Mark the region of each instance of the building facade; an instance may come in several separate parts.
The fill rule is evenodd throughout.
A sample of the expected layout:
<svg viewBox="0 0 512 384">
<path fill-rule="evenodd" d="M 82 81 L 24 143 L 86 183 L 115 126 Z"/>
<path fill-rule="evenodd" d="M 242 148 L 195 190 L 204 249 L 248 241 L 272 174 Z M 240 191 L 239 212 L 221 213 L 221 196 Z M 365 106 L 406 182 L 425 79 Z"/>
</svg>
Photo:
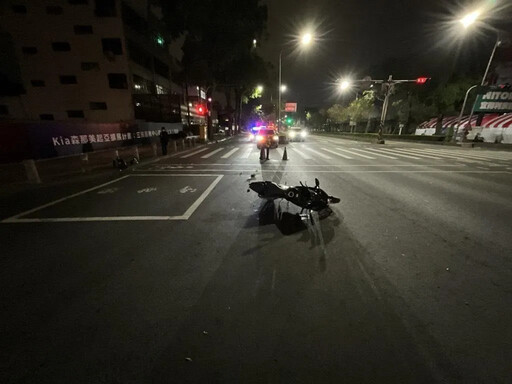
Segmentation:
<svg viewBox="0 0 512 384">
<path fill-rule="evenodd" d="M 158 9 L 143 0 L 10 0 L 2 2 L 0 13 L 0 48 L 7 53 L 1 61 L 0 72 L 4 91 L 0 97 L 0 119 L 73 121 L 84 122 L 124 122 L 145 121 L 180 122 L 180 90 L 171 80 L 171 71 L 178 66 L 170 54 Z"/>
</svg>

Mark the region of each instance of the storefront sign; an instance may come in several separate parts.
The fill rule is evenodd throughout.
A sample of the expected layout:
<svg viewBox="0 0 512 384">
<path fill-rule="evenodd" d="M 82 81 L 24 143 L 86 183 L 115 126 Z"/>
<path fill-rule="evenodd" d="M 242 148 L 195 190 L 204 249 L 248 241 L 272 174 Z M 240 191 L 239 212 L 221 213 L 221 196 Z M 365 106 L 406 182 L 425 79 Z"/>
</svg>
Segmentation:
<svg viewBox="0 0 512 384">
<path fill-rule="evenodd" d="M 494 113 L 501 113 L 512 112 L 512 91 L 495 90 L 491 90 L 484 94 L 478 95 L 476 100 L 475 109 L 476 112 Z"/>
</svg>

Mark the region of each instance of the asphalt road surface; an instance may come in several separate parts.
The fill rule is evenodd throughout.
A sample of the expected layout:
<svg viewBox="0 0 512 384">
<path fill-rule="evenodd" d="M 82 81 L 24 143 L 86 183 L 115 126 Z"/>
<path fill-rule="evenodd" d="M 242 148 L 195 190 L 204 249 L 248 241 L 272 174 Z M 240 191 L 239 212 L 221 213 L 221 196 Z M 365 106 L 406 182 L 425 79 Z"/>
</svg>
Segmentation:
<svg viewBox="0 0 512 384">
<path fill-rule="evenodd" d="M 242 137 L 190 150 L 114 175 L 104 175 L 0 194 L 0 234 L 2 245 L 0 292 L 2 337 L 0 383 L 512 383 L 512 152 L 407 144 L 376 145 L 323 137 L 310 137 L 306 142 L 287 145 L 288 161 L 282 161 L 283 146 L 271 151 L 270 161 L 260 162 L 256 146 Z M 251 180 L 269 180 L 293 186 L 301 181 L 313 185 L 315 176 L 327 192 L 342 199 L 331 216 L 297 231 L 263 221 L 261 200 L 246 188 Z M 297 211 L 280 201 L 283 210 Z"/>
</svg>

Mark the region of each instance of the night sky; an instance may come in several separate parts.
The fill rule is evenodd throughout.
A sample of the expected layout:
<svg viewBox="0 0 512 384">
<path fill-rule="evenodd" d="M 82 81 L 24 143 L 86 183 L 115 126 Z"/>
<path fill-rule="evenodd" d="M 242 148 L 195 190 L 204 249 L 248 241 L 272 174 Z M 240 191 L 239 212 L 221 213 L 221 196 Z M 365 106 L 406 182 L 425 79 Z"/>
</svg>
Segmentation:
<svg viewBox="0 0 512 384">
<path fill-rule="evenodd" d="M 424 75 L 429 75 L 438 79 L 445 78 L 454 73 L 482 73 L 494 43 L 495 33 L 489 28 L 498 24 L 503 28 L 506 13 L 510 16 L 510 10 L 498 12 L 475 32 L 465 38 L 450 36 L 447 32 L 448 21 L 456 19 L 454 15 L 460 15 L 461 10 L 468 9 L 469 3 L 439 0 L 266 0 L 269 12 L 267 36 L 259 49 L 260 54 L 277 68 L 279 51 L 283 46 L 283 83 L 288 85 L 287 99 L 300 102 L 301 106 L 322 106 L 329 105 L 336 101 L 336 92 L 332 83 L 337 77 L 349 75 L 355 79 L 369 75 L 373 78 L 380 78 L 392 73 L 395 78 L 414 78 Z M 292 38 L 308 24 L 315 25 L 318 39 L 308 52 L 294 52 Z"/>
</svg>

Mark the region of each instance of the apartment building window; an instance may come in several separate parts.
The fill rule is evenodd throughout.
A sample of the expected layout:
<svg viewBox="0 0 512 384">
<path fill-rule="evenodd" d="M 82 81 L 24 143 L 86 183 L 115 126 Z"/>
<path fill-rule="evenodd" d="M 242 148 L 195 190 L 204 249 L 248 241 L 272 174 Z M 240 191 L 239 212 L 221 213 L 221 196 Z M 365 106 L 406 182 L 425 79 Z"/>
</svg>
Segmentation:
<svg viewBox="0 0 512 384">
<path fill-rule="evenodd" d="M 106 102 L 91 102 L 89 103 L 91 111 L 92 110 L 107 110 L 107 106 Z"/>
<path fill-rule="evenodd" d="M 68 0 L 68 3 L 72 5 L 77 5 L 88 4 L 88 0 Z"/>
<path fill-rule="evenodd" d="M 62 7 L 58 6 L 47 6 L 46 9 L 46 13 L 52 15 L 60 15 L 64 12 L 63 11 Z"/>
<path fill-rule="evenodd" d="M 8 109 L 7 105 L 0 105 L 0 115 L 8 115 Z"/>
<path fill-rule="evenodd" d="M 62 84 L 77 84 L 77 80 L 76 76 L 70 75 L 62 75 L 60 76 L 59 76 L 61 85 Z"/>
<path fill-rule="evenodd" d="M 41 80 L 31 80 L 31 85 L 34 87 L 44 87 L 45 85 L 45 81 Z"/>
<path fill-rule="evenodd" d="M 105 53 L 109 53 L 109 52 L 115 55 L 121 55 L 123 54 L 122 43 L 120 38 L 103 38 L 102 41 L 103 52 Z"/>
<path fill-rule="evenodd" d="M 75 25 L 74 28 L 74 33 L 77 35 L 93 34 L 93 29 L 91 25 Z"/>
<path fill-rule="evenodd" d="M 84 118 L 84 114 L 83 110 L 68 110 L 67 113 L 68 118 Z"/>
<path fill-rule="evenodd" d="M 144 50 L 140 48 L 131 40 L 127 40 L 127 47 L 130 59 L 134 62 L 150 70 L 152 69 L 152 60 L 151 55 Z"/>
<path fill-rule="evenodd" d="M 100 69 L 99 64 L 100 63 L 94 62 L 82 62 L 81 64 L 81 68 L 83 71 L 98 70 Z"/>
<path fill-rule="evenodd" d="M 58 52 L 66 51 L 70 51 L 71 49 L 70 44 L 67 42 L 53 42 L 52 45 L 52 49 L 55 51 L 60 51 Z"/>
<path fill-rule="evenodd" d="M 116 8 L 116 4 L 115 0 L 95 0 L 95 15 L 101 17 L 115 17 L 117 13 Z"/>
<path fill-rule="evenodd" d="M 12 4 L 12 11 L 15 13 L 21 14 L 25 14 L 27 13 L 27 9 L 26 6 L 18 4 L 14 4 L 13 6 Z"/>
<path fill-rule="evenodd" d="M 108 79 L 110 88 L 117 89 L 127 89 L 128 87 L 127 77 L 126 74 L 118 73 L 109 73 L 108 75 Z"/>
<path fill-rule="evenodd" d="M 27 54 L 33 55 L 31 54 L 36 54 L 38 51 L 36 47 L 22 47 L 22 50 L 23 54 Z"/>
<path fill-rule="evenodd" d="M 40 114 L 39 116 L 41 120 L 54 120 L 54 115 L 52 114 Z"/>
</svg>

